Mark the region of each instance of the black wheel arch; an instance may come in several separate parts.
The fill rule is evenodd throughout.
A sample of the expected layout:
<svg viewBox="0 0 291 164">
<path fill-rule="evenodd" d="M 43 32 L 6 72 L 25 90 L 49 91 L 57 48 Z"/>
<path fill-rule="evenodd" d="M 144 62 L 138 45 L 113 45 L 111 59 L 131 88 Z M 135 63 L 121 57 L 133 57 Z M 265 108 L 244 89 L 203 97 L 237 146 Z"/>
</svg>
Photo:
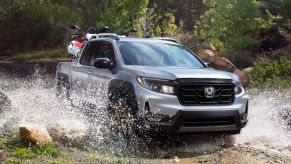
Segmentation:
<svg viewBox="0 0 291 164">
<path fill-rule="evenodd" d="M 66 89 L 66 96 L 69 97 L 69 93 L 70 87 L 69 79 L 68 75 L 61 73 L 57 73 L 56 80 L 56 94 L 59 95 L 63 92 L 63 89 Z"/>
<path fill-rule="evenodd" d="M 136 114 L 138 110 L 138 108 L 136 96 L 134 86 L 130 82 L 123 80 L 117 79 L 115 79 L 111 81 L 108 86 L 108 98 L 110 102 L 114 102 L 122 98 L 126 99 L 127 103 L 132 110 L 133 114 Z"/>
</svg>

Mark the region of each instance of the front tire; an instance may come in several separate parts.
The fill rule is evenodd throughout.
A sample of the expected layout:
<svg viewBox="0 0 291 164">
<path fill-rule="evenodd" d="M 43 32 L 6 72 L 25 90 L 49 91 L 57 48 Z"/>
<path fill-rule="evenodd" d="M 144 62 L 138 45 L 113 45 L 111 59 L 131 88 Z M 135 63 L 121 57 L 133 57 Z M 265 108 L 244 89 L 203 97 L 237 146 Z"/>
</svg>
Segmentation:
<svg viewBox="0 0 291 164">
<path fill-rule="evenodd" d="M 130 135 L 133 134 L 134 124 L 134 115 L 133 115 L 131 107 L 130 107 L 128 102 L 129 100 L 123 98 L 119 98 L 117 101 L 112 104 L 113 113 L 114 125 L 117 129 L 118 133 L 122 134 L 125 138 L 130 138 Z"/>
</svg>

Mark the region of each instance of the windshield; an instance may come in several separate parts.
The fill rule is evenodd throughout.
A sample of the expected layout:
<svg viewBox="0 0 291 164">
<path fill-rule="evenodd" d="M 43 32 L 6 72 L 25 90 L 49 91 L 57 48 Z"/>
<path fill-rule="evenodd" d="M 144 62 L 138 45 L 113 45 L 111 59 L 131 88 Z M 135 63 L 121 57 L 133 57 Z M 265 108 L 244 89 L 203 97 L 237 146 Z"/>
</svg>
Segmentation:
<svg viewBox="0 0 291 164">
<path fill-rule="evenodd" d="M 137 41 L 133 42 L 125 41 L 119 41 L 119 49 L 125 65 L 129 65 L 152 66 L 172 66 L 187 67 L 204 68 L 203 64 L 188 50 L 186 48 L 179 45 L 166 43 L 155 42 Z"/>
</svg>

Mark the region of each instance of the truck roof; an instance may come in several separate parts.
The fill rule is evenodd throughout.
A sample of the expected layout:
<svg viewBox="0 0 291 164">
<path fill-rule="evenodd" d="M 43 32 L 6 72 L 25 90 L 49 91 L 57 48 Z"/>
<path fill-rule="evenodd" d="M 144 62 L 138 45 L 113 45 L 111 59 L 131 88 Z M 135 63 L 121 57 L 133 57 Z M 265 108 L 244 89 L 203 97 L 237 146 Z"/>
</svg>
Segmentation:
<svg viewBox="0 0 291 164">
<path fill-rule="evenodd" d="M 91 41 L 100 39 L 101 38 L 106 38 L 122 41 L 139 41 L 154 42 L 158 42 L 173 43 L 177 43 L 175 44 L 179 43 L 173 38 L 165 37 L 147 38 L 143 38 L 129 37 L 122 35 L 118 35 L 114 33 L 106 33 L 102 34 L 96 34 L 96 37 L 92 37 Z"/>
</svg>

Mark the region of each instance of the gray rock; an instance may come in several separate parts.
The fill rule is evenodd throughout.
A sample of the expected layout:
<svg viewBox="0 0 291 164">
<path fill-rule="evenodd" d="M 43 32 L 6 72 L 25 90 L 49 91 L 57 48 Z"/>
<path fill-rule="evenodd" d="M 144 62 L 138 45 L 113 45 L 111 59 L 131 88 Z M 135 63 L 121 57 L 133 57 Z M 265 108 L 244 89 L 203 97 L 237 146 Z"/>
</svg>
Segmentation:
<svg viewBox="0 0 291 164">
<path fill-rule="evenodd" d="M 77 147 L 81 147 L 84 145 L 88 138 L 88 127 L 82 122 L 78 120 L 71 120 L 67 119 L 69 120 L 63 120 L 57 121 L 48 125 L 47 124 L 47 129 L 50 135 L 53 139 L 53 140 L 68 146 Z"/>
</svg>

